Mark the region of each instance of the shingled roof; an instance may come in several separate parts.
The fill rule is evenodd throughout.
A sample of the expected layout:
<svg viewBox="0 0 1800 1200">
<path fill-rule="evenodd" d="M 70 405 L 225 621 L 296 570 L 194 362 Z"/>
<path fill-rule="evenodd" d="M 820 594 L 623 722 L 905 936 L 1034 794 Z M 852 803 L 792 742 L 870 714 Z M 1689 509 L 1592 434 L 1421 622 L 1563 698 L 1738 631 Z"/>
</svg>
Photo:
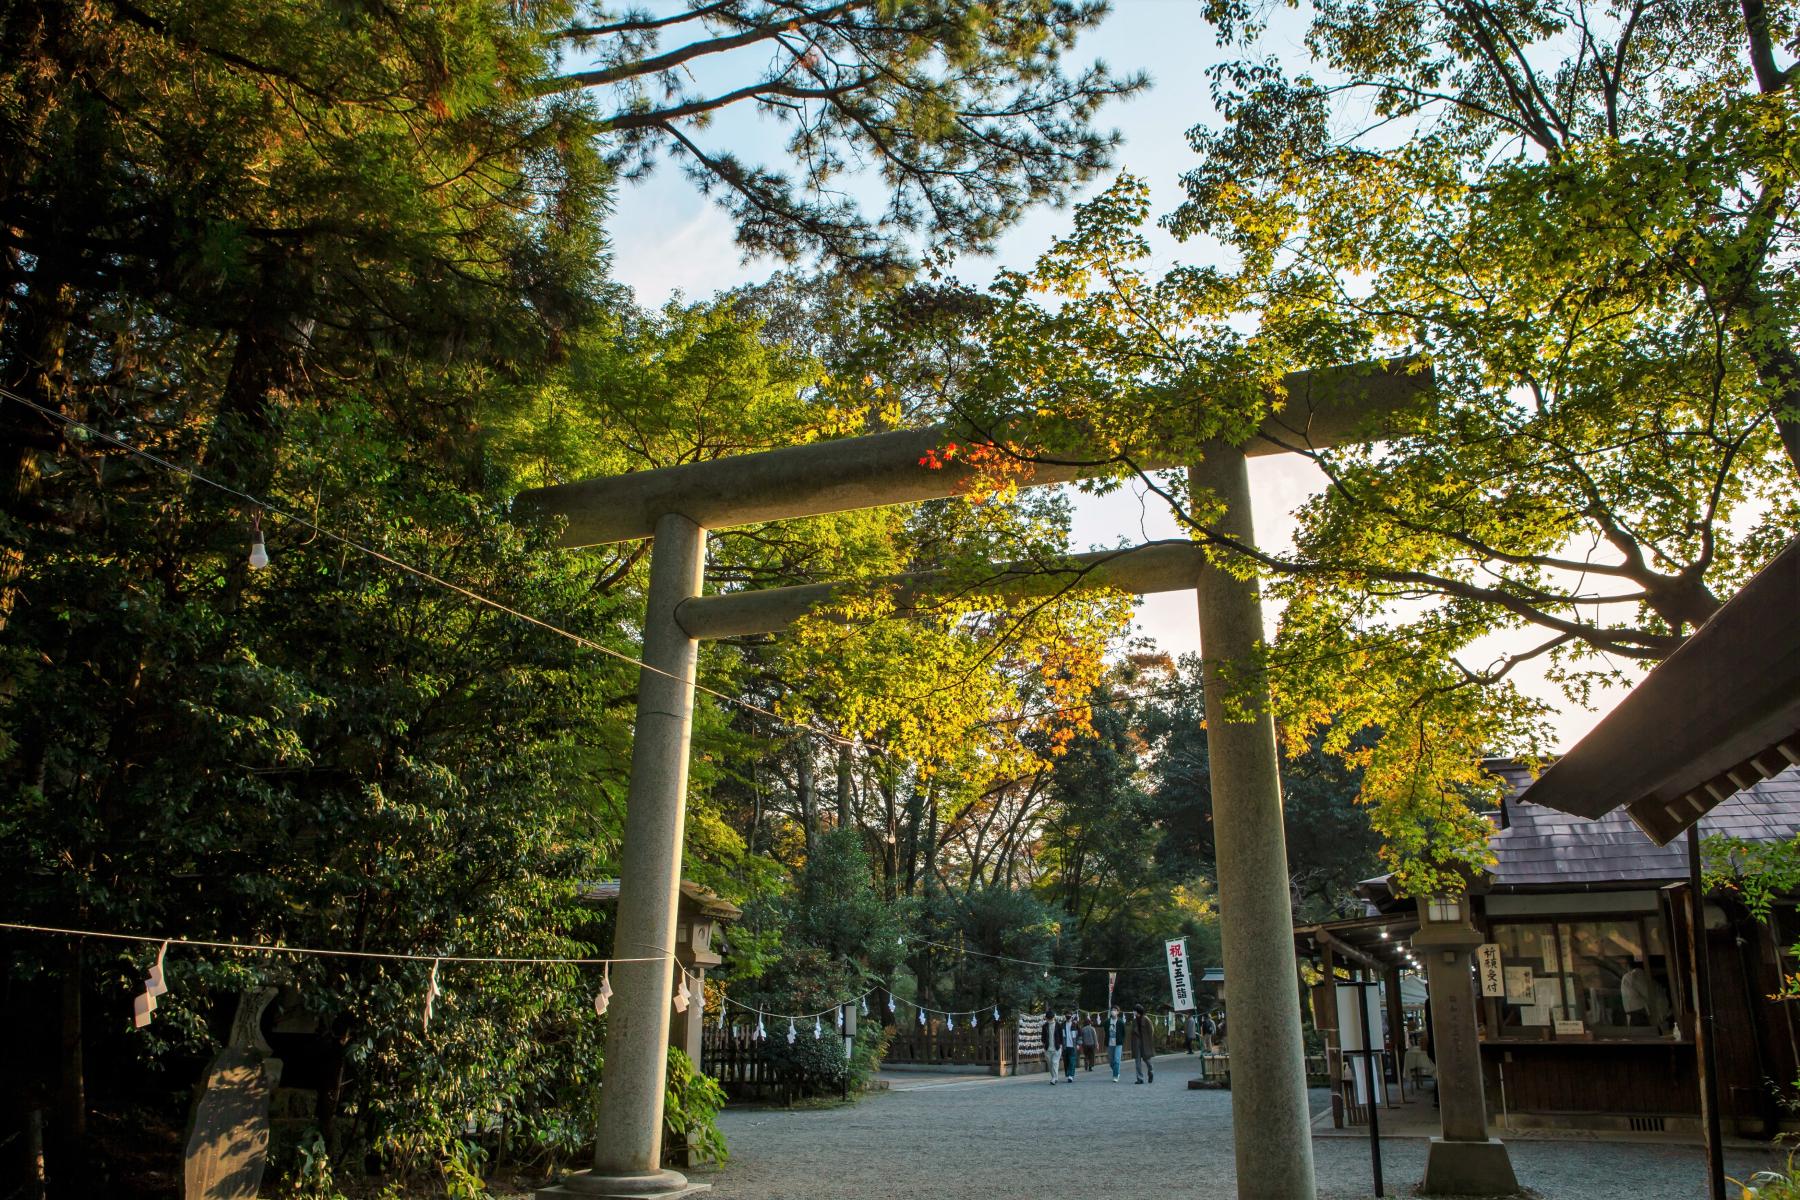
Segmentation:
<svg viewBox="0 0 1800 1200">
<path fill-rule="evenodd" d="M 1687 879 L 1686 848 L 1680 841 L 1657 847 L 1621 807 L 1592 820 L 1521 799 L 1521 781 L 1506 773 L 1516 789 L 1505 801 L 1503 826 L 1488 842 L 1497 860 L 1490 872 L 1492 890 L 1636 887 Z M 1722 835 L 1757 841 L 1788 840 L 1800 834 L 1800 768 L 1792 768 L 1731 796 L 1700 820 L 1701 836 Z"/>
</svg>

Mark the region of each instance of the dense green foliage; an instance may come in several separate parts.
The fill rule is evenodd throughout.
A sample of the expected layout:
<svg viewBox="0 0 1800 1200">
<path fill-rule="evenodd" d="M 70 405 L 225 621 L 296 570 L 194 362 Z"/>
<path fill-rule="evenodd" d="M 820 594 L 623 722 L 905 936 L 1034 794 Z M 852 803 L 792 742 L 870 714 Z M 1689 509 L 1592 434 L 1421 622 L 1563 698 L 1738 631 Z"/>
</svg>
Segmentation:
<svg viewBox="0 0 1800 1200">
<path fill-rule="evenodd" d="M 715 4 L 656 33 L 594 9 L 467 0 L 415 8 L 302 3 L 250 10 L 205 0 L 89 5 L 0 3 L 0 642 L 0 909 L 8 920 L 211 939 L 423 954 L 593 956 L 609 950 L 606 915 L 576 900 L 576 884 L 613 870 L 634 697 L 633 653 L 643 584 L 642 545 L 590 557 L 552 551 L 550 529 L 515 523 L 507 501 L 523 485 L 800 441 L 849 428 L 814 357 L 768 336 L 739 301 L 639 312 L 608 278 L 604 224 L 613 182 L 658 146 L 689 146 L 704 111 L 752 97 L 799 104 L 802 187 L 693 149 L 701 174 L 729 189 L 745 244 L 887 273 L 904 267 L 906 235 L 987 243 L 1027 200 L 1057 196 L 1105 164 L 1111 139 L 1090 127 L 1098 103 L 1129 87 L 1096 70 L 1064 76 L 1063 53 L 1100 10 L 1051 2 L 1000 14 L 966 3 L 831 6 L 768 32 L 850 50 L 863 69 L 899 72 L 896 87 L 843 84 L 803 96 L 785 79 L 651 109 L 638 102 L 689 63 L 770 18 L 758 5 Z M 480 1169 L 571 1161 L 590 1134 L 601 1035 L 590 969 L 445 965 L 430 1029 L 419 1018 L 430 963 L 171 952 L 168 993 L 147 1031 L 129 1030 L 130 999 L 147 957 L 129 945 L 8 936 L 2 1011 L 23 1037 L 3 1066 L 7 1131 L 31 1108 L 45 1110 L 50 1183 L 68 1197 L 122 1186 L 98 1140 L 124 1127 L 172 1164 L 190 1089 L 248 983 L 281 981 L 289 1086 L 316 1096 L 310 1131 L 280 1149 L 276 1170 L 342 1183 L 365 1169 L 469 1182 Z M 917 542 L 902 517 L 874 513 L 716 538 L 714 580 L 727 585 L 899 569 Z M 726 817 L 739 765 L 771 750 L 777 730 L 731 723 L 710 703 L 700 717 L 688 873 L 738 898 L 784 883 Z M 880 158 L 893 207 L 869 216 L 808 191 L 854 151 Z M 751 647 L 721 647 L 703 666 L 710 685 L 768 699 L 785 662 Z M 565 639 L 393 566 L 395 560 L 554 623 L 584 640 Z M 997 629 L 937 632 L 962 658 Z M 273 565 L 255 572 L 244 561 L 253 527 L 266 537 Z M 124 451 L 120 441 L 220 483 L 222 489 Z M 705 1086 L 694 1080 L 687 1111 L 704 1133 Z M 1005 686 L 1029 687 L 1030 661 L 1017 660 Z M 956 522 L 940 520 L 929 541 L 957 540 Z"/>
<path fill-rule="evenodd" d="M 1208 264 L 1150 269 L 1148 185 L 1129 175 L 1076 211 L 1074 227 L 1027 271 L 1004 274 L 987 294 L 938 285 L 897 299 L 893 317 L 936 344 L 937 382 L 953 408 L 991 439 L 996 483 L 1028 473 L 1035 458 L 1088 462 L 1101 489 L 1138 475 L 1231 570 L 1260 569 L 1286 608 L 1268 663 L 1282 732 L 1294 756 L 1315 741 L 1356 767 L 1401 886 L 1429 890 L 1485 856 L 1483 755 L 1542 751 L 1548 707 L 1515 688 L 1516 669 L 1537 662 L 1574 704 L 1667 654 L 1800 527 L 1800 358 L 1796 354 L 1796 102 L 1793 4 L 1417 5 L 1326 0 L 1309 8 L 1303 67 L 1264 56 L 1260 8 L 1226 1 L 1210 6 L 1228 60 L 1210 69 L 1221 123 L 1195 126 L 1184 202 L 1162 220 Z M 1292 552 L 1253 546 L 1217 531 L 1215 500 L 1138 464 L 1195 461 L 1213 439 L 1242 443 L 1278 401 L 1288 372 L 1398 356 L 1436 373 L 1431 403 L 1387 421 L 1386 440 L 1367 446 L 1315 447 L 1299 427 L 1283 447 L 1318 464 L 1329 485 L 1302 510 Z M 889 352 L 872 345 L 868 370 L 885 382 Z"/>
<path fill-rule="evenodd" d="M 1028 202 L 1062 197 L 1108 163 L 1097 105 L 1132 88 L 1102 69 L 1064 69 L 1103 7 L 1076 2 L 712 3 L 658 21 L 593 5 L 299 3 L 247 10 L 212 0 L 147 5 L 0 0 L 0 914 L 7 920 L 262 944 L 456 956 L 602 956 L 610 918 L 576 886 L 615 873 L 645 579 L 645 545 L 555 550 L 553 528 L 514 518 L 520 488 L 960 417 L 1027 421 L 1020 436 L 1046 448 L 1074 435 L 1127 449 L 1149 428 L 1177 455 L 1244 431 L 1284 369 L 1396 349 L 1429 350 L 1451 403 L 1382 459 L 1328 463 L 1343 485 L 1309 514 L 1276 653 L 1289 753 L 1289 837 L 1302 916 L 1334 913 L 1373 870 L 1380 827 L 1404 863 L 1469 831 L 1460 791 L 1437 811 L 1405 793 L 1406 773 L 1438 785 L 1474 786 L 1471 752 L 1500 748 L 1534 714 L 1464 686 L 1448 655 L 1516 618 L 1528 623 L 1573 606 L 1543 575 L 1564 540 L 1607 524 L 1651 550 L 1626 576 L 1645 590 L 1629 628 L 1582 621 L 1565 644 L 1660 653 L 1790 525 L 1772 410 L 1791 283 L 1755 269 L 1756 308 L 1696 358 L 1703 313 L 1664 275 L 1636 286 L 1668 308 L 1601 298 L 1622 334 L 1596 343 L 1573 316 L 1532 323 L 1577 271 L 1516 281 L 1498 259 L 1476 265 L 1512 291 L 1492 311 L 1430 298 L 1426 228 L 1438 222 L 1472 256 L 1485 204 L 1510 201 L 1495 254 L 1534 252 L 1544 157 L 1482 176 L 1465 146 L 1438 207 L 1383 227 L 1368 268 L 1406 317 L 1365 314 L 1295 263 L 1292 180 L 1231 193 L 1217 179 L 1231 162 L 1257 168 L 1266 142 L 1198 142 L 1183 227 L 1236 237 L 1237 273 L 1179 272 L 1153 284 L 1134 266 L 1142 191 L 1129 180 L 1092 202 L 1032 275 L 1007 276 L 993 296 L 924 285 L 871 302 L 845 284 L 904 275 L 916 253 L 989 247 Z M 1186 933 L 1201 963 L 1217 962 L 1209 781 L 1196 666 L 1120 653 L 1128 598 L 1106 593 L 992 596 L 988 563 L 1061 561 L 1070 528 L 1067 498 L 1016 490 L 1022 471 L 978 440 L 995 476 L 967 498 L 714 533 L 708 563 L 714 587 L 865 582 L 787 637 L 710 644 L 702 656 L 685 874 L 744 906 L 711 1012 L 812 1012 L 875 987 L 943 1010 L 1099 1005 L 1105 974 L 1070 967 L 1116 963 L 1124 1000 L 1155 1000 L 1163 938 Z M 5 1122 L 43 1110 L 51 1184 L 62 1197 L 120 1189 L 116 1130 L 172 1162 L 191 1091 L 240 990 L 281 985 L 287 1087 L 311 1095 L 310 1116 L 277 1142 L 286 1184 L 329 1196 L 359 1175 L 478 1194 L 484 1175 L 576 1163 L 590 1142 L 604 1026 L 594 971 L 569 965 L 445 964 L 427 1029 L 421 1007 L 431 965 L 173 950 L 169 992 L 146 1031 L 128 1027 L 147 949 L 9 934 L 0 1015 L 23 1034 L 0 1070 Z M 671 151 L 734 215 L 742 245 L 827 267 L 700 303 L 641 311 L 608 276 L 605 229 L 611 188 Z M 791 122 L 789 165 L 753 166 L 708 141 L 706 117 L 738 102 Z M 771 1053 L 805 1063 L 819 1081 L 866 1074 L 886 1034 L 861 1029 L 850 1062 L 840 1041 L 773 1022 Z M 1764 89 L 1763 108 L 1719 103 L 1728 144 L 1774 179 L 1788 142 L 1769 117 L 1787 86 Z M 716 1087 L 672 1054 L 669 1124 L 720 1159 Z M 1378 637 L 1393 587 L 1456 595 L 1481 569 L 1520 568 L 1479 595 Z M 1549 329 L 1567 358 L 1541 412 L 1500 405 Z M 1335 161 L 1305 202 L 1342 223 L 1354 217 L 1360 160 Z M 1779 258 L 1788 236 L 1778 195 L 1763 246 L 1758 217 L 1689 222 Z M 944 594 L 900 620 L 881 578 L 937 570 Z M 885 199 L 868 210 L 838 200 L 839 175 L 860 161 Z M 273 562 L 245 561 L 254 528 Z"/>
</svg>

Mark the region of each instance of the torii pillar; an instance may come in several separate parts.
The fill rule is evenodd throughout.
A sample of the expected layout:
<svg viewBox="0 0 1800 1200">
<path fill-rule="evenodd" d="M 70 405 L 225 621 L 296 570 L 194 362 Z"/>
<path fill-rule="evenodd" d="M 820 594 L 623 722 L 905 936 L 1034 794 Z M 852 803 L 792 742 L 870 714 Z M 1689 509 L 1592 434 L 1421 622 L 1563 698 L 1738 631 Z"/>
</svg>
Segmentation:
<svg viewBox="0 0 1800 1200">
<path fill-rule="evenodd" d="M 705 1190 L 661 1165 L 662 1124 L 697 642 L 709 638 L 778 632 L 835 592 L 834 584 L 703 596 L 706 530 L 954 496 L 971 474 L 961 463 L 930 471 L 920 461 L 956 435 L 937 427 L 823 442 L 540 489 L 520 495 L 521 507 L 568 518 L 561 544 L 570 548 L 653 537 L 638 710 L 621 859 L 615 958 L 669 955 L 667 962 L 621 963 L 615 971 L 593 1168 L 537 1193 L 541 1200 L 577 1197 L 668 1198 Z M 1312 1200 L 1315 1194 L 1279 774 L 1267 685 L 1256 661 L 1263 623 L 1258 584 L 1208 564 L 1191 543 L 1166 544 L 1081 556 L 1063 573 L 996 566 L 994 590 L 1108 586 L 1137 594 L 1194 588 L 1198 597 L 1226 973 L 1231 985 L 1234 1133 L 1239 1196 L 1245 1200 Z M 1188 470 L 1196 491 L 1211 490 L 1226 503 L 1219 532 L 1248 543 L 1252 529 L 1245 456 L 1329 445 L 1369 435 L 1372 420 L 1409 403 L 1430 383 L 1428 374 L 1376 365 L 1289 376 L 1286 405 L 1245 446 L 1214 445 Z M 901 609 L 933 588 L 929 575 L 895 579 Z M 1031 487 L 1077 479 L 1075 466 L 1038 465 Z M 1250 718 L 1233 721 L 1224 710 L 1227 688 Z M 1146 470 L 1178 465 L 1151 460 Z"/>
</svg>

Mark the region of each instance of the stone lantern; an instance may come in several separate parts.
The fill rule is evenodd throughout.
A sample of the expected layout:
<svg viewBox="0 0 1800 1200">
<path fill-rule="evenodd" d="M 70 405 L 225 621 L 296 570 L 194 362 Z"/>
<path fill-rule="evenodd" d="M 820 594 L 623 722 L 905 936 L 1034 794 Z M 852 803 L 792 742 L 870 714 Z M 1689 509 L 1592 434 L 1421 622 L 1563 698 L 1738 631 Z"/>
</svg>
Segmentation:
<svg viewBox="0 0 1800 1200">
<path fill-rule="evenodd" d="M 1442 1136 L 1431 1138 L 1421 1193 L 1482 1196 L 1511 1195 L 1519 1190 L 1505 1143 L 1489 1136 L 1486 1119 L 1483 1072 L 1478 1042 L 1471 953 L 1484 939 L 1472 922 L 1467 891 L 1428 896 L 1418 901 L 1420 928 L 1411 940 L 1426 971 L 1435 1040 L 1434 1047 Z"/>
<path fill-rule="evenodd" d="M 742 914 L 740 909 L 692 881 L 682 880 L 680 886 L 674 945 L 676 964 L 703 986 L 706 970 L 723 962 L 713 947 L 715 935 L 722 925 L 735 921 Z M 704 1013 L 699 1005 L 690 1005 L 684 1013 L 673 1014 L 669 1027 L 669 1045 L 682 1049 L 697 1066 L 701 1063 Z M 606 906 L 617 904 L 620 896 L 620 881 L 612 879 L 578 885 L 578 894 L 586 901 Z"/>
<path fill-rule="evenodd" d="M 714 933 L 725 923 L 735 920 L 741 913 L 737 907 L 690 881 L 683 881 L 677 913 L 676 959 L 679 966 L 703 986 L 707 969 L 720 965 L 722 959 L 713 947 Z M 690 1005 L 684 1013 L 675 1015 L 671 1025 L 670 1044 L 684 1050 L 697 1066 L 701 1063 L 704 1013 L 699 1005 Z"/>
</svg>

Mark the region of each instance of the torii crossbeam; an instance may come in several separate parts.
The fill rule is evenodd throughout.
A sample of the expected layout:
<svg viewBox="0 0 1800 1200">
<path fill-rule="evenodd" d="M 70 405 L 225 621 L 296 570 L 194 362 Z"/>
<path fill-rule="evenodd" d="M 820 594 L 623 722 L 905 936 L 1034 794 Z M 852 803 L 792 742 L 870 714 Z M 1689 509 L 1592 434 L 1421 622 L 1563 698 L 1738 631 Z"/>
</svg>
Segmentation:
<svg viewBox="0 0 1800 1200">
<path fill-rule="evenodd" d="M 945 428 L 873 434 L 522 492 L 520 506 L 568 519 L 561 544 L 576 548 L 651 536 L 653 543 L 613 955 L 630 958 L 674 953 L 698 640 L 781 630 L 833 594 L 831 584 L 703 597 L 706 530 L 954 496 L 971 475 L 965 466 L 927 469 L 920 460 L 953 437 Z M 1063 576 L 1069 586 L 1107 586 L 1138 594 L 1194 588 L 1198 602 L 1225 973 L 1230 986 L 1234 1133 L 1239 1197 L 1312 1200 L 1315 1193 L 1299 1005 L 1276 740 L 1255 650 L 1264 633 L 1259 584 L 1216 568 L 1189 544 L 1162 543 L 1078 558 Z M 702 1189 L 660 1163 L 673 971 L 667 962 L 616 964 L 594 1166 L 538 1197 L 675 1197 Z M 1193 488 L 1213 492 L 1225 505 L 1215 532 L 1249 545 L 1253 537 L 1246 457 L 1379 437 L 1382 418 L 1417 401 L 1431 377 L 1405 363 L 1295 374 L 1284 380 L 1285 404 L 1245 446 L 1212 445 L 1188 469 Z M 989 590 L 1042 589 L 1043 578 L 1001 565 Z M 1025 486 L 1068 482 L 1081 474 L 1077 466 L 1039 465 Z M 1229 687 L 1247 697 L 1255 715 L 1235 720 L 1222 703 Z M 900 579 L 900 603 L 932 590 L 929 576 Z"/>
</svg>

